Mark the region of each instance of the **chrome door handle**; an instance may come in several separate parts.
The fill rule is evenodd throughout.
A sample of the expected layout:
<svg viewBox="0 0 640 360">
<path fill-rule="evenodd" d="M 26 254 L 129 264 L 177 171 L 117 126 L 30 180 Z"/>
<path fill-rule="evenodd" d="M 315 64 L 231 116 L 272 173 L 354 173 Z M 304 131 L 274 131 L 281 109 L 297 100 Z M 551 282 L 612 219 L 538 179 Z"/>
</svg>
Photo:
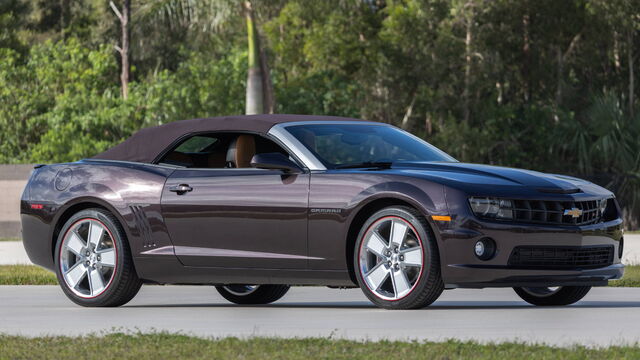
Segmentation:
<svg viewBox="0 0 640 360">
<path fill-rule="evenodd" d="M 179 195 L 183 195 L 184 193 L 189 192 L 193 190 L 194 189 L 187 184 L 182 184 L 178 185 L 170 186 L 169 191 L 174 192 L 175 192 Z"/>
</svg>

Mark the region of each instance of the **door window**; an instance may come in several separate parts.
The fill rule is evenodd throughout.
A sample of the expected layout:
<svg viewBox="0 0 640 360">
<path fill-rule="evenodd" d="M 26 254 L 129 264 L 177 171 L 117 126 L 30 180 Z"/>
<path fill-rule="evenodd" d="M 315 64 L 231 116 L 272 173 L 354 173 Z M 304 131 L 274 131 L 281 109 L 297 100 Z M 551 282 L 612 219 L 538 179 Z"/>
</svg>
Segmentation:
<svg viewBox="0 0 640 360">
<path fill-rule="evenodd" d="M 168 165 L 189 168 L 250 168 L 250 160 L 256 154 L 279 152 L 294 160 L 281 146 L 266 138 L 258 135 L 243 133 L 209 133 L 191 136 L 181 142 L 160 159 L 158 163 Z"/>
</svg>

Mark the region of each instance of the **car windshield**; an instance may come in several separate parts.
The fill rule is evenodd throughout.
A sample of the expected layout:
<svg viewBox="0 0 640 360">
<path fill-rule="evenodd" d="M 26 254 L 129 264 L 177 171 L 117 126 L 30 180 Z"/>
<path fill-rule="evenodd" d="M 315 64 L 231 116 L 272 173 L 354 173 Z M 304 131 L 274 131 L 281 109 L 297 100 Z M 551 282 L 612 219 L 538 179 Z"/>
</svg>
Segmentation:
<svg viewBox="0 0 640 360">
<path fill-rule="evenodd" d="M 455 162 L 456 160 L 442 151 L 422 140 L 400 129 L 390 126 L 371 124 L 308 124 L 304 125 L 292 125 L 285 128 L 306 147 L 329 169 L 356 167 L 360 164 L 364 167 L 380 165 L 386 166 L 396 162 L 431 162 L 436 161 Z"/>
</svg>

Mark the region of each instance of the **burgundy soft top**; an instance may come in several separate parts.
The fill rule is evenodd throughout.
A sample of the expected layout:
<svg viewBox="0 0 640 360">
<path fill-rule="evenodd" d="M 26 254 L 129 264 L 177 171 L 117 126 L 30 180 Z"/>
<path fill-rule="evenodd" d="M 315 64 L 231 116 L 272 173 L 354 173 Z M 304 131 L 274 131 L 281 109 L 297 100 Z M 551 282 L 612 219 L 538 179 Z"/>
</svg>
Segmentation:
<svg viewBox="0 0 640 360">
<path fill-rule="evenodd" d="M 163 151 L 178 139 L 187 134 L 214 131 L 247 131 L 265 134 L 275 125 L 280 123 L 302 121 L 362 121 L 358 119 L 328 116 L 275 114 L 264 114 L 260 115 L 243 115 L 206 118 L 178 121 L 156 126 L 141 129 L 123 142 L 93 157 L 95 159 L 115 160 L 150 163 Z"/>
</svg>

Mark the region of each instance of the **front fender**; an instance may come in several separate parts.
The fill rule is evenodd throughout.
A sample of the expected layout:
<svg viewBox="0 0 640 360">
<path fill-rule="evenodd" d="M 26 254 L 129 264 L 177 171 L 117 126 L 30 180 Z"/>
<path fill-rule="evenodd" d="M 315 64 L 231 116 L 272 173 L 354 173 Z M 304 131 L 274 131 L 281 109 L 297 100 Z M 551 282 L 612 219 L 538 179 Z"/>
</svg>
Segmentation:
<svg viewBox="0 0 640 360">
<path fill-rule="evenodd" d="M 440 235 L 441 230 L 445 229 L 450 225 L 446 222 L 433 220 L 432 215 L 450 215 L 445 198 L 445 186 L 427 181 L 421 184 L 418 183 L 414 184 L 403 182 L 389 182 L 374 185 L 359 194 L 353 199 L 354 207 L 350 213 L 348 221 L 350 229 L 362 220 L 361 214 L 365 213 L 369 213 L 368 209 L 377 208 L 376 203 L 385 200 L 396 200 L 404 202 L 415 208 L 422 214 L 433 230 L 438 247 L 441 260 L 447 255 L 443 253 L 442 239 Z M 354 234 L 350 232 L 344 236 L 349 247 L 349 237 Z"/>
<path fill-rule="evenodd" d="M 424 186 L 403 182 L 394 181 L 376 184 L 365 189 L 356 195 L 348 204 L 347 208 L 356 210 L 355 213 L 369 204 L 377 200 L 384 199 L 397 199 L 408 203 L 417 209 L 430 221 L 432 215 L 444 215 L 448 214 L 447 205 L 444 196 L 444 186 L 433 183 L 428 183 Z M 356 215 L 352 213 L 351 218 Z"/>
<path fill-rule="evenodd" d="M 392 200 L 391 203 L 403 202 L 414 207 L 423 214 L 436 233 L 436 241 L 440 243 L 438 224 L 433 222 L 430 215 L 444 215 L 448 214 L 443 185 L 428 180 L 405 176 L 390 175 L 379 173 L 369 173 L 365 176 L 356 176 L 352 173 L 327 173 L 312 174 L 309 201 L 310 210 L 308 228 L 308 236 L 309 256 L 319 261 L 310 260 L 309 265 L 311 269 L 350 270 L 352 261 L 349 255 L 353 234 L 364 221 L 371 211 L 385 205 L 385 200 Z"/>
</svg>

